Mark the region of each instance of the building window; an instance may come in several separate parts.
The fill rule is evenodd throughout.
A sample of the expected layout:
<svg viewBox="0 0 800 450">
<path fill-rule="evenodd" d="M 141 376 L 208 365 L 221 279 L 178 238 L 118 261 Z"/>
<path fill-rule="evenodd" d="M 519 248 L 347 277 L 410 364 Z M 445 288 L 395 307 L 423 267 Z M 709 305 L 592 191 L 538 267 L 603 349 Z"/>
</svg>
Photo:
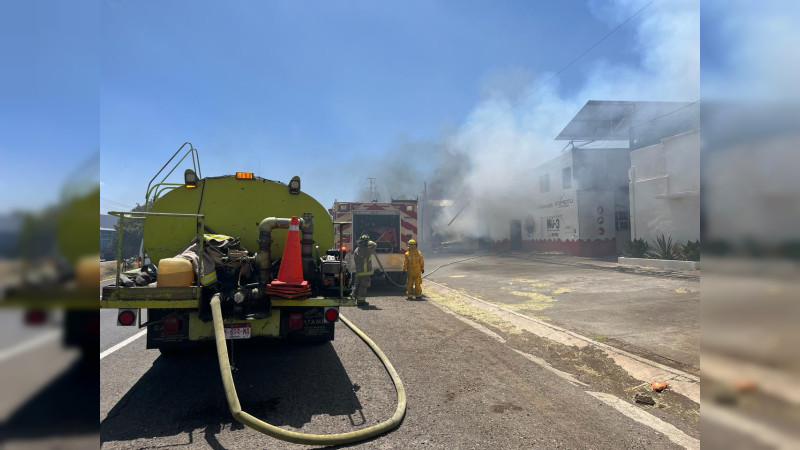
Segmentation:
<svg viewBox="0 0 800 450">
<path fill-rule="evenodd" d="M 630 229 L 630 224 L 629 211 L 615 211 L 615 229 L 618 231 L 625 231 Z"/>
<path fill-rule="evenodd" d="M 572 172 L 571 167 L 567 167 L 562 170 L 562 187 L 563 189 L 567 189 L 571 188 L 572 174 Z"/>
<path fill-rule="evenodd" d="M 543 193 L 549 192 L 550 190 L 549 174 L 545 174 L 540 176 L 540 192 Z"/>
</svg>

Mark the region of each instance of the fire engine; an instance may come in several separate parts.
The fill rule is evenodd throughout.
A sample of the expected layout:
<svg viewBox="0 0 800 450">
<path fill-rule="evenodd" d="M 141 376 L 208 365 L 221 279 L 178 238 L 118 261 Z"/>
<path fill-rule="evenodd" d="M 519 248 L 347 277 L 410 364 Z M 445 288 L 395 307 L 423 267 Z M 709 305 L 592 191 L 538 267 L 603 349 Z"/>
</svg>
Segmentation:
<svg viewBox="0 0 800 450">
<path fill-rule="evenodd" d="M 339 245 L 349 249 L 353 246 L 360 236 L 367 234 L 377 245 L 376 254 L 381 266 L 388 277 L 396 283 L 401 284 L 405 283 L 405 275 L 402 270 L 404 254 L 407 249 L 407 243 L 411 238 L 418 241 L 417 230 L 418 200 L 396 200 L 392 199 L 389 203 L 371 202 L 335 202 L 332 209 L 333 220 L 335 224 L 335 240 Z M 353 267 L 352 256 L 348 253 L 347 260 L 350 267 Z"/>
</svg>

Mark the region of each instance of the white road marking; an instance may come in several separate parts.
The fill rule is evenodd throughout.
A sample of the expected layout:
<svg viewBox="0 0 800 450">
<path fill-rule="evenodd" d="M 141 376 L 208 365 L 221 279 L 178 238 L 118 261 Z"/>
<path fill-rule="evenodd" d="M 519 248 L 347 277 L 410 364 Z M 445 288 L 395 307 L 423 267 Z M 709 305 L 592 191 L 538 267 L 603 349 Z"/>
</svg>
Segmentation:
<svg viewBox="0 0 800 450">
<path fill-rule="evenodd" d="M 700 390 L 700 377 L 664 365 L 596 341 L 576 333 L 543 321 L 461 292 L 436 282 L 429 281 L 429 283 L 441 289 L 457 293 L 462 302 L 492 313 L 516 327 L 525 330 L 543 338 L 569 346 L 581 347 L 591 345 L 601 349 L 622 369 L 634 378 L 643 382 L 649 382 L 656 379 L 669 381 L 672 390 L 699 404 Z"/>
<path fill-rule="evenodd" d="M 633 420 L 651 428 L 656 431 L 665 435 L 674 443 L 688 449 L 700 449 L 700 441 L 688 435 L 674 426 L 625 401 L 613 395 L 604 393 L 587 391 L 587 393 L 607 404 Z"/>
<path fill-rule="evenodd" d="M 580 381 L 571 374 L 555 368 L 543 359 L 516 349 L 506 344 L 506 339 L 482 325 L 470 319 L 464 317 L 445 307 L 434 302 L 432 304 L 440 309 L 444 312 L 453 316 L 463 322 L 478 330 L 501 343 L 508 348 L 514 351 L 534 363 L 574 385 L 578 386 L 589 387 L 589 385 Z"/>
<path fill-rule="evenodd" d="M 121 342 L 106 350 L 100 353 L 100 361 L 106 357 L 138 339 L 146 334 L 147 330 L 143 328 L 143 330 Z"/>
<path fill-rule="evenodd" d="M 697 396 L 686 396 L 699 404 L 699 377 L 644 359 L 607 345 L 597 342 L 573 332 L 558 327 L 459 292 L 462 297 L 488 305 L 497 310 L 512 314 L 543 326 L 553 331 L 549 334 L 540 335 L 541 337 L 564 343 L 563 339 L 559 340 L 553 339 L 552 334 L 560 333 L 590 345 L 595 345 L 605 350 L 611 357 L 623 355 L 652 368 L 661 369 L 670 372 L 669 380 L 674 389 L 676 382 L 683 378 L 697 385 Z M 599 392 L 584 391 L 617 410 L 626 416 L 666 436 L 674 443 L 690 450 L 700 449 L 700 441 L 688 435 L 676 427 L 664 421 L 642 409 L 613 395 Z M 526 358 L 574 385 L 589 387 L 571 374 L 556 369 L 543 359 L 518 350 L 507 345 L 504 338 L 485 327 L 461 316 L 448 308 L 435 302 L 430 302 L 435 306 L 445 312 L 455 316 L 464 322 L 483 332 Z M 453 289 L 435 282 L 430 282 L 444 289 Z M 514 326 L 520 328 L 519 324 L 508 321 Z M 627 371 L 631 373 L 628 367 L 621 367 Z M 527 329 L 523 324 L 522 329 Z"/>
<path fill-rule="evenodd" d="M 738 432 L 743 433 L 764 444 L 779 449 L 785 449 L 800 448 L 800 442 L 797 438 L 788 436 L 764 423 L 760 423 L 730 410 L 705 402 L 701 407 L 702 420 L 710 420 Z"/>
<path fill-rule="evenodd" d="M 7 349 L 0 350 L 0 362 L 10 359 L 20 354 L 28 351 L 36 347 L 58 338 L 62 335 L 60 330 L 52 330 L 42 334 Z"/>
<path fill-rule="evenodd" d="M 543 359 L 516 349 L 509 347 L 510 348 L 527 359 L 539 365 L 545 369 L 560 377 L 564 379 L 570 383 L 577 386 L 589 387 L 589 385 L 577 379 L 573 375 L 555 368 Z"/>
</svg>

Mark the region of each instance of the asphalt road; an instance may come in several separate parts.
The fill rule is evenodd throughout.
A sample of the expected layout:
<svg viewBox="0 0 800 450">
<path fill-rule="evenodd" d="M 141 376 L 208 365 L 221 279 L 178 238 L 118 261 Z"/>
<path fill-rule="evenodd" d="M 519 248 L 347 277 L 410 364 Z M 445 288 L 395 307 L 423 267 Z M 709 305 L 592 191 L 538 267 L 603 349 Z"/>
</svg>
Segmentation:
<svg viewBox="0 0 800 450">
<path fill-rule="evenodd" d="M 137 326 L 116 326 L 117 309 L 100 309 L 100 314 L 101 324 L 99 349 L 101 353 L 141 331 Z M 114 280 L 108 280 L 100 283 L 100 290 L 104 286 L 114 284 Z M 146 311 L 144 312 L 143 320 L 146 320 Z"/>
<path fill-rule="evenodd" d="M 700 322 L 700 276 L 685 272 L 668 272 L 652 270 L 622 270 L 614 263 L 562 255 L 534 255 L 529 253 L 494 254 L 472 259 L 468 256 L 449 255 L 427 257 L 427 264 L 432 269 L 442 266 L 426 278 L 538 318 L 543 319 L 594 339 L 694 374 L 699 374 Z M 454 261 L 458 264 L 445 265 Z"/>
<path fill-rule="evenodd" d="M 0 437 L 0 448 L 8 449 L 47 448 L 83 449 L 96 447 L 99 440 L 97 427 L 92 419 L 95 415 L 94 405 L 99 397 L 97 366 L 85 363 L 77 349 L 63 347 L 62 314 L 54 313 L 46 325 L 35 327 L 26 326 L 23 321 L 24 310 L 5 310 L 0 313 L 0 328 L 2 335 L 0 342 Z"/>
<path fill-rule="evenodd" d="M 409 301 L 400 292 L 373 287 L 370 309 L 348 308 L 342 312 L 376 342 L 389 357 L 403 381 L 408 394 L 407 416 L 399 428 L 383 436 L 356 446 L 370 448 L 681 448 L 669 434 L 630 418 L 608 400 L 617 392 L 603 384 L 602 368 L 589 368 L 591 373 L 576 375 L 585 385 L 573 383 L 520 352 L 535 352 L 534 340 L 519 340 L 526 335 L 502 327 L 465 320 L 432 299 Z M 170 359 L 146 348 L 142 337 L 101 359 L 100 435 L 102 448 L 196 447 L 201 448 L 297 448 L 294 444 L 277 441 L 235 423 L 227 409 L 214 350 Z M 396 397 L 390 379 L 375 356 L 355 335 L 340 323 L 335 342 L 322 345 L 263 344 L 255 346 L 235 341 L 233 351 L 234 378 L 244 410 L 275 425 L 308 433 L 337 433 L 355 430 L 387 419 L 394 412 Z M 675 402 L 669 409 L 652 411 L 632 405 L 626 397 L 627 407 L 663 423 L 674 423 L 678 434 L 691 447 L 700 434 L 695 407 L 682 408 Z M 134 332 L 106 330 L 116 328 L 114 315 L 102 316 L 101 349 L 108 349 Z M 576 352 L 575 358 L 598 356 Z"/>
</svg>

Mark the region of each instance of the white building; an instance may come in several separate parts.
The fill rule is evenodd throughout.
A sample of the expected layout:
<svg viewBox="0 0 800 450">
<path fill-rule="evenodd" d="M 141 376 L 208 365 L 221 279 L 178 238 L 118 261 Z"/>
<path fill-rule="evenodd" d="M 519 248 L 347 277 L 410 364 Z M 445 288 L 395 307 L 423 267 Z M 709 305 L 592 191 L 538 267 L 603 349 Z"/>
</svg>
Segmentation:
<svg viewBox="0 0 800 450">
<path fill-rule="evenodd" d="M 520 187 L 528 196 L 522 203 L 519 217 L 510 221 L 508 239 L 493 241 L 493 248 L 503 250 L 559 251 L 582 256 L 603 256 L 619 254 L 633 237 L 631 216 L 636 217 L 636 236 L 651 240 L 662 233 L 682 242 L 699 237 L 699 103 L 663 102 L 597 101 L 587 102 L 555 139 L 570 142 L 560 155 L 530 171 L 518 174 Z M 634 157 L 636 167 L 628 176 Z"/>
<path fill-rule="evenodd" d="M 632 239 L 640 238 L 652 242 L 659 236 L 664 235 L 672 238 L 673 242 L 686 242 L 700 239 L 700 134 L 699 129 L 685 133 L 661 139 L 660 143 L 633 150 L 630 155 L 631 167 L 629 172 Z"/>
<path fill-rule="evenodd" d="M 625 243 L 629 240 L 627 170 L 629 166 L 629 152 L 627 148 L 612 148 L 588 149 L 574 148 L 564 152 L 558 157 L 534 169 L 523 178 L 528 181 L 524 189 L 530 193 L 529 201 L 522 208 L 520 220 L 512 220 L 510 226 L 510 238 L 507 243 L 507 248 L 512 250 L 557 251 L 584 256 L 612 255 L 617 253 L 618 241 Z M 503 248 L 506 242 L 495 242 L 495 248 Z"/>
</svg>

